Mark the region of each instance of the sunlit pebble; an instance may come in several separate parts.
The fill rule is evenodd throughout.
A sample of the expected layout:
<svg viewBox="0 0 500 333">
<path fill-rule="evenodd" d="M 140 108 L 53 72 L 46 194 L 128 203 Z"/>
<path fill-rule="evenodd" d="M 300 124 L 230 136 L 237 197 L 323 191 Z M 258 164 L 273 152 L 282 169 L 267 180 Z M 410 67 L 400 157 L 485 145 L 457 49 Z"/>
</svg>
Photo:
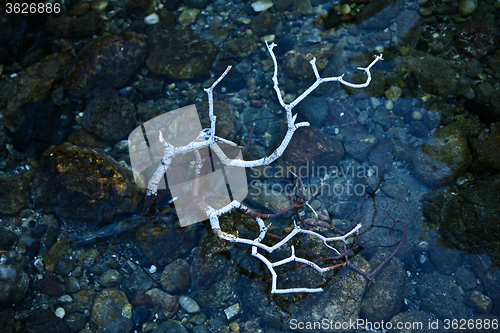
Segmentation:
<svg viewBox="0 0 500 333">
<path fill-rule="evenodd" d="M 157 271 L 157 267 L 153 265 L 152 264 L 149 270 L 150 273 L 152 274 L 156 272 Z"/>
<path fill-rule="evenodd" d="M 156 13 L 152 13 L 144 18 L 144 22 L 149 25 L 153 25 L 158 23 L 159 21 L 159 17 Z"/>
<path fill-rule="evenodd" d="M 414 111 L 412 114 L 412 118 L 415 120 L 421 120 L 422 118 L 422 114 L 418 111 Z"/>
</svg>

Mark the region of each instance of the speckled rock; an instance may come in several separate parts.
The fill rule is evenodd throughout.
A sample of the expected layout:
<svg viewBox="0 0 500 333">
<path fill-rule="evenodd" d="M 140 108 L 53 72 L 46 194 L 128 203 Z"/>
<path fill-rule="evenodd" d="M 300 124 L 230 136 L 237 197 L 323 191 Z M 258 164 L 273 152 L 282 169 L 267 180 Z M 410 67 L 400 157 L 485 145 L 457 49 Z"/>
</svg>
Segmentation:
<svg viewBox="0 0 500 333">
<path fill-rule="evenodd" d="M 106 287 L 113 287 L 120 284 L 121 283 L 123 278 L 121 274 L 115 269 L 111 269 L 106 271 L 101 275 L 99 282 Z"/>
<path fill-rule="evenodd" d="M 154 306 L 159 316 L 163 319 L 167 319 L 171 318 L 176 314 L 179 309 L 179 306 L 177 298 L 157 288 L 153 288 L 146 293 L 147 295 L 151 296 Z"/>
<path fill-rule="evenodd" d="M 23 267 L 26 263 L 28 259 L 13 251 L 8 251 L 0 250 L 0 303 L 15 303 L 20 302 L 24 298 L 29 286 L 29 276 L 24 272 Z"/>
<path fill-rule="evenodd" d="M 190 265 L 183 259 L 177 259 L 165 267 L 162 273 L 160 281 L 163 289 L 164 290 L 169 293 L 173 293 L 186 292 L 191 285 L 190 274 Z"/>
<path fill-rule="evenodd" d="M 478 1 L 476 0 L 460 0 L 458 5 L 458 9 L 461 15 L 464 16 L 468 16 L 472 15 L 477 8 L 478 4 Z"/>
<path fill-rule="evenodd" d="M 482 60 L 495 51 L 498 44 L 498 29 L 494 26 L 489 26 L 482 23 L 477 23 L 469 23 L 459 28 L 455 33 L 455 44 L 458 50 L 479 60 Z"/>
<path fill-rule="evenodd" d="M 86 16 L 76 17 L 65 15 L 55 17 L 47 22 L 46 29 L 49 33 L 59 38 L 82 38 L 91 37 L 99 32 L 101 28 L 101 19 L 97 13 L 93 12 L 89 12 Z"/>
<path fill-rule="evenodd" d="M 87 106 L 82 119 L 82 124 L 83 128 L 104 140 L 112 141 L 116 141 L 127 138 L 134 127 L 136 116 L 136 111 L 132 102 L 124 97 L 120 97 L 115 89 L 109 88 L 97 92 L 94 98 Z"/>
<path fill-rule="evenodd" d="M 364 251 L 368 252 L 367 256 L 375 254 L 380 248 L 393 251 L 401 240 L 404 225 L 398 223 L 393 229 L 394 223 L 388 214 L 390 214 L 393 218 L 406 223 L 406 229 L 405 240 L 396 254 L 397 257 L 404 257 L 415 250 L 420 240 L 420 234 L 422 226 L 422 215 L 415 205 L 383 197 L 376 197 L 375 201 L 369 200 L 365 200 L 360 215 L 360 221 L 370 221 L 363 224 L 361 231 L 363 235 L 360 239 L 360 243 L 363 247 Z"/>
<path fill-rule="evenodd" d="M 196 301 L 192 298 L 188 296 L 183 295 L 178 298 L 179 305 L 187 312 L 190 313 L 196 313 L 200 311 L 200 308 Z"/>
<path fill-rule="evenodd" d="M 194 225 L 181 228 L 177 222 L 173 223 L 149 223 L 141 225 L 136 232 L 136 239 L 140 247 L 143 254 L 152 262 L 158 266 L 165 266 L 185 253 L 189 252 L 195 245 L 195 229 Z"/>
<path fill-rule="evenodd" d="M 368 153 L 374 147 L 378 140 L 375 136 L 367 134 L 356 134 L 355 136 L 351 136 L 347 137 L 345 142 L 344 147 L 347 153 L 348 154 L 355 159 L 360 162 L 365 161 Z"/>
<path fill-rule="evenodd" d="M 59 146 L 53 146 L 42 155 L 36 179 L 37 185 L 36 197 L 38 202 L 48 210 L 55 212 L 64 217 L 91 219 L 95 221 L 109 221 L 117 214 L 128 212 L 133 212 L 143 195 L 142 190 L 135 184 L 131 170 L 122 163 L 118 163 L 106 154 L 92 149 L 82 148 L 66 143 Z"/>
<path fill-rule="evenodd" d="M 256 42 L 252 39 L 248 38 L 236 38 L 228 41 L 224 43 L 223 48 L 224 52 L 220 56 L 221 59 L 230 58 L 236 58 L 243 59 L 247 58 L 253 54 L 257 51 L 257 46 Z"/>
<path fill-rule="evenodd" d="M 215 44 L 207 40 L 198 39 L 195 33 L 190 28 L 184 28 L 170 32 L 166 32 L 159 29 L 155 29 L 148 35 L 149 49 L 149 55 L 146 61 L 148 68 L 155 74 L 166 75 L 171 78 L 177 80 L 191 79 L 197 75 L 207 74 L 216 55 L 216 48 Z"/>
<path fill-rule="evenodd" d="M 144 17 L 154 12 L 155 10 L 155 1 L 153 0 L 129 0 L 126 4 L 125 6 L 125 10 L 129 13 L 140 17 Z"/>
<path fill-rule="evenodd" d="M 451 60 L 444 60 L 440 58 L 428 56 L 423 59 L 415 57 L 411 58 L 408 62 L 408 66 L 411 73 L 417 79 L 419 84 L 425 92 L 431 93 L 437 95 L 442 94 L 446 95 L 454 93 L 456 88 L 455 72 L 452 67 L 453 63 Z"/>
<path fill-rule="evenodd" d="M 473 157 L 473 162 L 470 169 L 478 172 L 487 171 L 500 170 L 500 123 L 495 123 L 490 125 L 489 135 L 486 137 L 471 138 L 469 141 Z"/>
<path fill-rule="evenodd" d="M 93 289 L 88 289 L 86 290 L 82 290 L 75 293 L 71 295 L 73 302 L 68 303 L 64 304 L 64 308 L 67 313 L 73 312 L 84 313 L 88 313 L 92 310 L 93 302 L 96 296 L 96 291 Z"/>
<path fill-rule="evenodd" d="M 111 320 L 123 318 L 124 309 L 131 306 L 126 296 L 123 292 L 113 288 L 109 288 L 103 290 L 97 294 L 92 307 L 90 322 L 93 329 L 100 333 L 104 332 L 105 325 Z"/>
<path fill-rule="evenodd" d="M 52 312 L 45 310 L 41 310 L 28 318 L 28 319 L 24 325 L 23 333 L 70 333 L 69 329 L 65 326 L 62 320 L 54 315 Z"/>
<path fill-rule="evenodd" d="M 272 13 L 268 11 L 265 11 L 260 13 L 252 19 L 250 26 L 252 30 L 256 35 L 260 37 L 266 35 L 273 34 L 275 30 L 278 23 L 276 16 Z"/>
<path fill-rule="evenodd" d="M 311 81 L 316 79 L 309 61 L 316 57 L 316 64 L 317 68 L 320 73 L 327 67 L 330 58 L 334 52 L 334 44 L 317 44 L 307 47 L 300 47 L 290 51 L 285 54 L 284 63 L 283 65 L 285 73 L 290 77 L 305 81 Z"/>
<path fill-rule="evenodd" d="M 454 246 L 462 250 L 482 253 L 491 250 L 484 244 L 494 244 L 500 238 L 500 232 L 495 221 L 499 221 L 500 215 L 498 209 L 500 202 L 498 195 L 500 188 L 500 175 L 497 174 L 492 176 L 481 178 L 472 184 L 467 183 L 457 190 L 458 194 L 448 197 L 440 211 L 440 231 L 444 238 Z"/>
<path fill-rule="evenodd" d="M 390 262 L 384 265 L 380 272 L 376 274 L 375 279 L 376 283 L 369 284 L 368 289 L 364 296 L 361 308 L 361 312 L 362 316 L 371 322 L 375 322 L 388 321 L 393 316 L 398 313 L 404 304 L 404 298 L 409 289 L 409 283 L 404 266 L 399 258 L 393 258 Z M 370 261 L 370 265 L 374 270 L 391 252 L 382 250 L 378 252 Z"/>
<path fill-rule="evenodd" d="M 13 215 L 17 214 L 23 209 L 28 207 L 30 201 L 29 182 L 33 179 L 34 171 L 28 171 L 30 172 L 18 173 L 0 173 L 0 214 L 9 214 Z"/>
<path fill-rule="evenodd" d="M 146 40 L 138 34 L 133 32 L 128 32 L 115 35 L 107 36 L 95 39 L 85 45 L 68 67 L 64 84 L 67 92 L 73 98 L 78 99 L 91 97 L 94 92 L 106 87 L 121 88 L 130 78 L 135 71 L 144 60 L 147 52 Z"/>
<path fill-rule="evenodd" d="M 441 129 L 436 131 L 434 134 L 413 156 L 412 162 L 416 176 L 425 183 L 431 185 L 441 185 L 449 183 L 466 170 L 472 164 L 472 157 L 469 151 L 466 137 L 458 128 L 452 125 L 448 125 Z"/>
<path fill-rule="evenodd" d="M 39 102 L 46 98 L 49 94 L 55 81 L 61 78 L 62 75 L 61 70 L 64 66 L 72 57 L 71 51 L 65 53 L 55 53 L 46 57 L 39 62 L 29 67 L 15 77 L 12 83 L 13 88 L 8 100 L 7 107 L 3 110 L 4 120 L 3 118 L 4 126 L 12 132 L 16 131 L 23 121 L 25 117 L 25 107 L 33 103 Z"/>
</svg>

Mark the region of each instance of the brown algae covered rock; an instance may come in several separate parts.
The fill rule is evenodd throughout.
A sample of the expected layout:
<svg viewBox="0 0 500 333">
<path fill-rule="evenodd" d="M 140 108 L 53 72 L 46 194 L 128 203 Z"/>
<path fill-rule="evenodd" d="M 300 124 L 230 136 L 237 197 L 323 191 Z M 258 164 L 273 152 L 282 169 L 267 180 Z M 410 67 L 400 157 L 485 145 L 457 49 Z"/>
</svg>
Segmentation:
<svg viewBox="0 0 500 333">
<path fill-rule="evenodd" d="M 36 178 L 36 200 L 48 211 L 54 212 L 64 217 L 98 221 L 111 221 L 116 214 L 134 212 L 137 205 L 142 198 L 144 192 L 135 184 L 132 172 L 123 162 L 119 163 L 102 151 L 74 146 L 68 143 L 50 148 L 42 154 Z"/>
</svg>

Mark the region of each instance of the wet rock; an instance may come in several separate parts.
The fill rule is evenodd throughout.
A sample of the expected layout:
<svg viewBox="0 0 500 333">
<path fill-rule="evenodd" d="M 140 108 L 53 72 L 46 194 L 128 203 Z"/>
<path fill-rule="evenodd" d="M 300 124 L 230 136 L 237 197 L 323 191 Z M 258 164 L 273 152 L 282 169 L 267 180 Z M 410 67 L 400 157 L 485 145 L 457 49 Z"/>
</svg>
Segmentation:
<svg viewBox="0 0 500 333">
<path fill-rule="evenodd" d="M 432 262 L 439 272 L 443 274 L 449 275 L 453 273 L 460 267 L 462 263 L 462 259 L 459 252 L 451 246 L 448 248 L 431 242 L 430 257 Z"/>
<path fill-rule="evenodd" d="M 395 19 L 398 27 L 397 32 L 397 36 L 399 40 L 413 41 L 417 39 L 422 30 L 421 24 L 419 23 L 420 19 L 420 15 L 417 11 L 413 10 L 403 10 Z"/>
<path fill-rule="evenodd" d="M 488 60 L 487 62 L 488 64 L 495 72 L 500 73 L 500 50 L 497 50 Z"/>
<path fill-rule="evenodd" d="M 172 320 L 167 320 L 169 321 L 164 322 L 152 331 L 152 333 L 188 333 L 188 331 L 180 322 Z"/>
<path fill-rule="evenodd" d="M 233 106 L 222 101 L 214 101 L 214 114 L 217 118 L 216 125 L 216 134 L 217 136 L 231 140 L 236 133 L 235 121 L 236 117 L 235 114 L 235 110 Z M 196 108 L 199 116 L 202 128 L 210 128 L 210 122 L 208 110 L 208 102 L 204 101 L 196 104 Z"/>
<path fill-rule="evenodd" d="M 100 278 L 100 283 L 106 287 L 112 287 L 118 285 L 122 282 L 122 278 L 123 279 L 121 275 L 118 271 L 114 269 L 110 269 L 103 273 Z"/>
<path fill-rule="evenodd" d="M 191 266 L 191 273 L 192 285 L 196 291 L 195 298 L 202 307 L 217 308 L 234 292 L 234 288 L 237 277 L 234 266 L 231 265 L 228 260 L 223 254 L 231 246 L 217 237 L 210 235 L 201 242 L 200 246 L 196 247 L 192 253 L 194 257 Z"/>
<path fill-rule="evenodd" d="M 455 73 L 452 66 L 454 62 L 431 56 L 428 56 L 423 59 L 415 57 L 409 59 L 408 64 L 409 69 L 412 75 L 414 75 L 423 90 L 429 93 L 438 95 L 441 94 L 446 95 L 454 93 L 456 84 Z"/>
<path fill-rule="evenodd" d="M 19 213 L 22 210 L 28 207 L 30 201 L 29 184 L 35 174 L 32 170 L 28 172 L 20 173 L 0 173 L 0 213 L 5 214 L 14 215 Z"/>
<path fill-rule="evenodd" d="M 141 225 L 136 232 L 136 239 L 140 247 L 143 254 L 152 262 L 158 266 L 165 266 L 185 253 L 189 252 L 194 247 L 195 233 L 195 229 L 193 225 L 181 228 L 178 223 L 162 223 L 156 222 Z"/>
<path fill-rule="evenodd" d="M 474 309 L 480 313 L 485 314 L 491 314 L 492 308 L 493 308 L 493 304 L 491 298 L 476 290 L 473 291 L 469 293 L 468 293 L 464 302 L 465 304 Z"/>
<path fill-rule="evenodd" d="M 108 323 L 114 319 L 119 319 L 123 318 L 123 313 L 125 308 L 130 306 L 126 296 L 123 292 L 113 288 L 109 288 L 103 290 L 97 294 L 92 307 L 90 322 L 93 329 L 99 332 L 104 332 L 104 329 Z"/>
<path fill-rule="evenodd" d="M 300 103 L 299 103 L 295 109 L 298 113 L 299 117 L 307 121 L 312 125 L 318 128 L 320 128 L 325 125 L 325 121 L 328 115 L 328 105 L 324 98 L 317 97 L 313 96 L 309 96 Z"/>
<path fill-rule="evenodd" d="M 107 36 L 95 39 L 85 45 L 85 46 L 68 66 L 67 73 L 64 83 L 66 90 L 71 97 L 76 99 L 87 98 L 93 95 L 95 91 L 110 87 L 117 89 L 122 87 L 130 78 L 136 70 L 143 62 L 147 53 L 146 40 L 138 34 L 133 32 L 127 32 L 119 34 Z"/>
<path fill-rule="evenodd" d="M 125 10 L 129 13 L 133 15 L 136 15 L 140 17 L 144 17 L 154 12 L 155 10 L 155 1 L 153 0 L 130 0 L 126 3 L 125 8 Z"/>
<path fill-rule="evenodd" d="M 328 104 L 329 110 L 329 115 L 327 119 L 329 126 L 333 127 L 333 131 L 330 129 L 325 129 L 326 132 L 331 135 L 339 134 L 343 134 L 347 137 L 352 136 L 358 134 L 365 134 L 366 132 L 365 128 L 361 124 L 357 122 L 357 115 L 352 106 L 343 100 L 338 102 L 333 102 Z"/>
<path fill-rule="evenodd" d="M 129 297 L 131 298 L 135 297 L 135 295 L 144 293 L 152 287 L 153 281 L 149 275 L 145 271 L 141 269 L 137 269 L 131 274 L 129 278 L 124 280 L 122 284 L 122 287 Z"/>
<path fill-rule="evenodd" d="M 179 23 L 184 26 L 188 26 L 194 23 L 196 19 L 200 13 L 200 10 L 196 8 L 189 8 L 182 11 L 179 17 Z"/>
<path fill-rule="evenodd" d="M 87 320 L 86 319 L 85 315 L 78 313 L 73 313 L 66 315 L 64 318 L 64 322 L 67 327 L 72 331 L 74 332 L 78 332 L 85 328 Z"/>
<path fill-rule="evenodd" d="M 323 285 L 324 291 L 320 293 L 309 294 L 301 297 L 296 294 L 288 294 L 269 296 L 268 290 L 269 286 L 256 279 L 249 280 L 245 279 L 239 285 L 238 293 L 245 306 L 261 317 L 265 322 L 274 327 L 282 329 L 289 329 L 293 327 L 292 318 L 299 322 L 312 322 L 311 318 L 320 318 L 329 323 L 356 321 L 359 317 L 359 311 L 361 307 L 362 297 L 366 287 L 366 279 L 354 271 L 343 269 L 330 282 Z M 352 263 L 363 271 L 369 270 L 369 264 L 358 256 Z M 324 327 L 319 328 L 315 327 L 314 332 L 332 332 Z M 295 326 L 294 331 L 301 332 L 307 332 L 313 329 L 297 329 Z M 307 282 L 302 281 L 295 287 L 302 286 Z M 335 331 L 344 332 L 351 332 L 347 329 Z M 292 277 L 288 274 L 287 278 Z"/>
<path fill-rule="evenodd" d="M 443 236 L 452 246 L 465 251 L 480 253 L 488 252 L 489 248 L 488 244 L 495 244 L 500 237 L 500 233 L 494 221 L 498 221 L 500 217 L 498 210 L 494 207 L 500 207 L 500 200 L 497 194 L 500 189 L 500 175 L 496 174 L 479 180 L 472 184 L 466 183 L 463 188 L 458 189 L 458 195 L 451 196 L 446 200 L 444 205 L 441 209 L 440 220 L 440 231 Z"/>
<path fill-rule="evenodd" d="M 378 140 L 375 136 L 368 134 L 355 134 L 357 135 L 347 137 L 344 146 L 345 149 L 348 154 L 355 159 L 360 162 L 364 162 L 366 160 L 367 156 L 370 151 L 376 144 Z"/>
<path fill-rule="evenodd" d="M 163 85 L 164 81 L 163 79 L 154 77 L 155 78 L 145 78 L 142 80 L 134 83 L 133 87 L 138 90 L 143 97 L 150 100 L 159 97 L 163 90 Z"/>
<path fill-rule="evenodd" d="M 69 329 L 66 327 L 61 319 L 57 317 L 51 312 L 46 310 L 42 310 L 33 315 L 29 317 L 24 326 L 23 333 L 68 333 Z"/>
<path fill-rule="evenodd" d="M 134 326 L 134 322 L 131 320 L 127 318 L 116 318 L 118 319 L 113 319 L 103 324 L 102 332 L 117 333 L 122 333 L 122 332 L 126 333 L 131 332 Z"/>
<path fill-rule="evenodd" d="M 368 154 L 368 159 L 371 167 L 375 167 L 378 169 L 378 173 L 381 174 L 387 172 L 391 169 L 392 165 L 392 154 L 394 147 L 392 141 L 386 138 L 381 138 L 376 144 L 370 151 Z"/>
<path fill-rule="evenodd" d="M 45 209 L 55 212 L 64 217 L 87 219 L 91 219 L 95 221 L 109 221 L 118 214 L 128 212 L 133 212 L 141 199 L 143 194 L 142 190 L 135 184 L 131 170 L 124 163 L 119 163 L 104 153 L 93 149 L 82 148 L 66 143 L 59 146 L 53 146 L 42 155 L 36 180 L 37 184 L 36 196 L 40 203 L 44 205 Z"/>
<path fill-rule="evenodd" d="M 458 9 L 461 15 L 465 17 L 468 16 L 472 15 L 477 8 L 478 2 L 477 0 L 460 0 L 458 5 Z"/>
<path fill-rule="evenodd" d="M 73 276 L 69 276 L 65 278 L 65 288 L 66 292 L 70 293 L 74 293 L 80 290 L 80 286 L 77 278 Z"/>
<path fill-rule="evenodd" d="M 480 82 L 474 89 L 474 90 L 478 99 L 483 102 L 488 103 L 490 100 L 490 96 L 494 93 L 496 89 L 490 84 L 486 82 Z"/>
<path fill-rule="evenodd" d="M 441 320 L 457 318 L 468 319 L 468 309 L 463 303 L 463 297 L 457 284 L 456 284 L 451 276 L 439 274 L 439 273 L 435 271 L 430 274 L 420 274 L 417 278 L 417 283 L 416 287 L 417 293 L 421 300 L 420 306 L 422 310 L 434 313 Z"/>
<path fill-rule="evenodd" d="M 308 0 L 294 0 L 293 6 L 293 10 L 298 12 L 299 14 L 304 15 L 309 15 L 312 13 L 313 9 L 310 1 Z"/>
<path fill-rule="evenodd" d="M 247 58 L 253 54 L 257 51 L 257 46 L 256 42 L 252 39 L 248 38 L 236 38 L 228 41 L 224 43 L 223 48 L 224 52 L 221 56 L 220 59 L 231 58 L 236 58 L 243 59 Z"/>
<path fill-rule="evenodd" d="M 200 307 L 199 306 L 196 302 L 195 300 L 188 296 L 183 296 L 180 296 L 178 300 L 179 304 L 186 312 L 191 313 L 196 313 L 200 311 Z"/>
<path fill-rule="evenodd" d="M 45 255 L 44 259 L 45 267 L 47 272 L 53 272 L 55 268 L 59 261 L 66 257 L 68 251 L 70 247 L 70 242 L 68 237 L 63 237 L 51 246 L 49 250 Z"/>
<path fill-rule="evenodd" d="M 495 312 L 498 312 L 500 308 L 499 302 L 500 300 L 500 270 L 496 267 L 490 267 L 484 276 L 483 280 L 487 295 L 493 300 L 494 308 Z"/>
<path fill-rule="evenodd" d="M 59 80 L 62 76 L 61 70 L 64 66 L 73 56 L 69 51 L 65 53 L 55 53 L 46 57 L 39 62 L 29 67 L 15 77 L 12 83 L 13 88 L 8 100 L 7 106 L 4 111 L 4 126 L 14 133 L 24 120 L 27 106 L 34 103 L 43 101 L 49 94 L 55 81 Z"/>
<path fill-rule="evenodd" d="M 163 290 L 169 293 L 173 293 L 186 292 L 191 285 L 190 276 L 190 265 L 183 259 L 177 259 L 165 267 L 162 273 L 160 280 Z"/>
<path fill-rule="evenodd" d="M 405 240 L 396 254 L 397 257 L 403 257 L 414 251 L 420 242 L 420 233 L 422 225 L 422 216 L 418 209 L 412 204 L 405 202 L 400 202 L 393 199 L 381 197 L 376 197 L 374 202 L 371 200 L 365 200 L 360 215 L 360 221 L 367 221 L 362 223 L 360 242 L 364 249 L 363 251 L 367 251 L 369 256 L 377 252 L 381 248 L 386 249 L 392 252 L 401 240 L 405 226 L 401 224 L 396 224 L 393 229 L 394 221 L 389 217 L 389 213 L 394 219 L 404 222 L 406 226 Z"/>
<path fill-rule="evenodd" d="M 427 140 L 427 141 L 413 156 L 412 162 L 415 173 L 420 180 L 429 185 L 443 185 L 449 183 L 466 170 L 472 164 L 472 157 L 469 151 L 465 135 L 456 127 L 452 125 L 448 125 L 443 128 L 436 131 L 432 137 Z"/>
<path fill-rule="evenodd" d="M 148 35 L 149 49 L 149 55 L 146 61 L 148 68 L 155 74 L 166 75 L 171 78 L 177 80 L 191 79 L 197 75 L 203 75 L 208 73 L 216 54 L 216 48 L 215 44 L 207 40 L 198 39 L 194 32 L 188 28 L 178 29 L 172 32 L 165 32 L 159 29 L 155 29 Z M 182 57 L 178 56 L 182 53 Z"/>
<path fill-rule="evenodd" d="M 334 54 L 334 45 L 330 44 L 316 44 L 308 47 L 300 47 L 290 51 L 285 54 L 284 63 L 283 65 L 285 73 L 291 78 L 295 78 L 304 81 L 311 81 L 316 79 L 314 72 L 309 62 L 311 60 L 316 56 L 316 64 L 317 68 L 320 73 L 326 68 L 329 62 L 329 58 Z"/>
<path fill-rule="evenodd" d="M 483 60 L 495 51 L 498 44 L 498 29 L 494 26 L 489 26 L 482 23 L 477 23 L 469 23 L 458 29 L 455 34 L 455 44 L 458 50 L 479 60 Z"/>
<path fill-rule="evenodd" d="M 0 250 L 0 303 L 15 303 L 19 302 L 24 298 L 29 286 L 29 276 L 24 272 L 23 267 L 26 263 L 28 259 L 13 251 L 8 251 Z"/>
<path fill-rule="evenodd" d="M 47 295 L 52 296 L 56 296 L 56 297 L 61 295 L 65 292 L 61 285 L 57 282 L 55 274 L 51 273 L 45 277 L 45 278 L 42 284 L 43 290 Z"/>
<path fill-rule="evenodd" d="M 458 284 L 463 288 L 461 289 L 467 290 L 474 289 L 477 285 L 477 279 L 473 272 L 468 268 L 464 267 L 459 267 L 456 271 L 454 275 L 456 279 Z"/>
<path fill-rule="evenodd" d="M 390 262 L 384 265 L 379 273 L 375 277 L 376 283 L 369 285 L 368 290 L 364 296 L 361 308 L 361 315 L 369 321 L 374 322 L 388 321 L 393 316 L 399 312 L 404 303 L 404 297 L 409 288 L 409 283 L 404 266 L 399 258 L 393 258 Z M 370 265 L 374 270 L 391 253 L 387 251 L 379 251 L 370 261 Z"/>
<path fill-rule="evenodd" d="M 179 304 L 177 298 L 157 288 L 153 288 L 146 293 L 147 295 L 151 296 L 155 309 L 156 313 L 163 319 L 167 319 L 171 318 L 176 314 L 179 309 Z"/>
<path fill-rule="evenodd" d="M 64 308 L 67 313 L 73 312 L 84 313 L 89 313 L 92 308 L 93 302 L 96 296 L 96 291 L 93 289 L 86 290 L 82 290 L 71 295 L 73 299 L 73 302 L 64 304 Z"/>
<path fill-rule="evenodd" d="M 487 171 L 500 170 L 500 123 L 495 123 L 491 124 L 489 134 L 486 138 L 482 137 L 469 139 L 470 145 L 473 157 L 473 162 L 470 169 L 478 172 Z"/>
<path fill-rule="evenodd" d="M 429 130 L 423 122 L 419 121 L 412 121 L 409 126 L 409 134 L 418 138 L 422 138 L 426 137 L 429 132 Z"/>
<path fill-rule="evenodd" d="M 341 143 L 314 126 L 307 127 L 302 127 L 296 130 L 284 154 L 286 161 L 292 163 L 297 167 L 304 165 L 313 166 L 325 166 L 329 167 L 337 164 L 344 154 L 344 150 Z"/>
<path fill-rule="evenodd" d="M 124 97 L 120 97 L 115 89 L 109 88 L 97 92 L 94 98 L 86 107 L 82 120 L 82 124 L 83 128 L 104 140 L 112 141 L 116 141 L 127 138 L 134 127 L 136 116 L 136 111 L 132 102 Z"/>
<path fill-rule="evenodd" d="M 64 15 L 56 17 L 46 23 L 46 30 L 55 37 L 62 38 L 74 39 L 90 37 L 97 35 L 101 28 L 101 19 L 97 13 L 93 12 L 89 12 L 87 15 L 79 17 Z"/>
<path fill-rule="evenodd" d="M 142 294 L 137 294 L 134 298 L 131 303 L 134 308 L 142 307 L 146 308 L 150 308 L 154 306 L 154 304 L 151 296 L 150 295 Z"/>
<path fill-rule="evenodd" d="M 176 24 L 176 18 L 174 13 L 166 11 L 159 11 L 160 23 L 162 28 L 165 29 L 170 30 L 174 28 Z"/>
<path fill-rule="evenodd" d="M 261 37 L 265 35 L 274 34 L 278 21 L 274 14 L 268 11 L 265 11 L 260 13 L 252 19 L 250 26 L 252 30 L 257 36 Z"/>
<path fill-rule="evenodd" d="M 396 2 L 391 0 L 384 0 L 380 1 L 370 1 L 361 11 L 356 17 L 356 21 L 359 27 L 363 29 L 383 30 L 388 27 L 392 20 L 398 13 L 398 7 Z"/>
</svg>

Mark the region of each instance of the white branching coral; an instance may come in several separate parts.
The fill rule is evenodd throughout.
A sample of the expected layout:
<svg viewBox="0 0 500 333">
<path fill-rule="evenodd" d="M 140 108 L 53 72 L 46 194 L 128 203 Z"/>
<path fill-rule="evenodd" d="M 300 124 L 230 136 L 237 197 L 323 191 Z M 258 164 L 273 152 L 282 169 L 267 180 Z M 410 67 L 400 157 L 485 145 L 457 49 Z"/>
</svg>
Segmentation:
<svg viewBox="0 0 500 333">
<path fill-rule="evenodd" d="M 151 207 L 155 207 L 157 189 L 174 157 L 190 153 L 194 153 L 196 159 L 194 163 L 195 169 L 195 177 L 192 189 L 194 200 L 194 206 L 203 211 L 210 221 L 211 227 L 215 235 L 227 241 L 252 246 L 252 255 L 264 263 L 272 275 L 272 287 L 271 294 L 304 292 L 308 293 L 321 292 L 323 288 L 297 288 L 277 289 L 277 274 L 274 268 L 290 262 L 298 262 L 312 267 L 319 272 L 324 272 L 337 268 L 337 265 L 322 268 L 314 262 L 296 256 L 292 245 L 290 257 L 274 263 L 268 260 L 258 249 L 271 253 L 284 245 L 298 234 L 306 234 L 319 239 L 339 258 L 345 254 L 347 250 L 342 254 L 328 243 L 343 242 L 345 250 L 348 236 L 358 236 L 362 224 L 358 223 L 347 232 L 339 236 L 327 238 L 316 232 L 302 228 L 296 222 L 293 231 L 273 246 L 268 246 L 262 243 L 267 233 L 268 228 L 262 219 L 268 215 L 254 212 L 236 200 L 220 208 L 216 209 L 206 202 L 199 193 L 199 185 L 197 181 L 200 177 L 200 170 L 202 166 L 202 158 L 198 150 L 210 148 L 225 166 L 247 168 L 268 165 L 280 157 L 284 152 L 297 129 L 310 124 L 306 122 L 295 123 L 297 115 L 292 114 L 293 108 L 318 87 L 322 83 L 336 81 L 353 88 L 360 88 L 367 87 L 372 79 L 370 70 L 379 60 L 383 60 L 382 55 L 378 55 L 366 68 L 357 68 L 367 75 L 366 81 L 360 85 L 348 82 L 343 79 L 344 75 L 335 77 L 321 78 L 318 72 L 314 57 L 310 62 L 316 78 L 314 83 L 291 103 L 287 104 L 283 101 L 278 84 L 278 67 L 276 57 L 273 51 L 276 43 L 265 43 L 274 63 L 273 86 L 280 104 L 286 110 L 287 131 L 282 141 L 271 155 L 255 160 L 247 161 L 237 158 L 229 159 L 221 148 L 220 144 L 239 147 L 234 143 L 215 135 L 216 116 L 214 114 L 213 92 L 215 88 L 228 73 L 231 66 L 205 91 L 208 97 L 210 128 L 202 130 L 194 140 L 185 146 L 174 146 L 166 142 L 160 130 L 159 139 L 164 148 L 162 163 L 158 167 L 148 183 L 145 205 L 151 214 Z M 260 231 L 259 237 L 253 239 L 241 238 L 222 230 L 219 221 L 219 217 L 237 208 L 254 218 L 258 224 Z"/>
</svg>

